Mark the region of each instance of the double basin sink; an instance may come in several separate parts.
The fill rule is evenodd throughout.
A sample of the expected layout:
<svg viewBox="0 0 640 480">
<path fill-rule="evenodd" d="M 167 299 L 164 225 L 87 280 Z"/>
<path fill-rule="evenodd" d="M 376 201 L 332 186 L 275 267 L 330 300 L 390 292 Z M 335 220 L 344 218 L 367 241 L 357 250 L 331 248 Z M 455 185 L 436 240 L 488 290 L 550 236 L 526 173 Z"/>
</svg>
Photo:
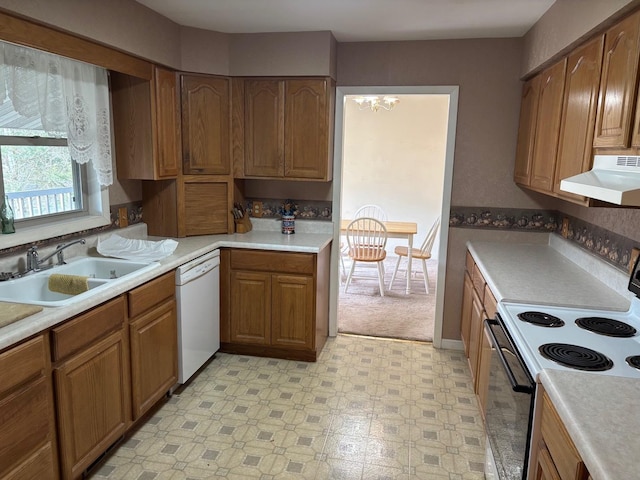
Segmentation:
<svg viewBox="0 0 640 480">
<path fill-rule="evenodd" d="M 150 263 L 103 257 L 77 257 L 66 264 L 28 274 L 20 278 L 0 282 L 0 301 L 23 303 L 52 307 L 66 306 L 87 298 L 155 268 L 160 265 L 156 262 Z M 54 273 L 58 274 L 73 275 L 88 277 L 88 291 L 75 295 L 69 295 L 48 290 L 49 276 Z"/>
</svg>

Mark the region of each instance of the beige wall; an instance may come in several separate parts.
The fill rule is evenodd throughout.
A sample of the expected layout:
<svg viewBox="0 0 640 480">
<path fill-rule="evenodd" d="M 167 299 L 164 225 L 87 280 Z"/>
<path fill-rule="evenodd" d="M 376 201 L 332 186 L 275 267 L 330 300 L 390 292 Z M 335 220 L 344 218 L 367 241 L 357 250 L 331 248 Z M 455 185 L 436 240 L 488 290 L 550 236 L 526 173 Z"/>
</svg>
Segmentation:
<svg viewBox="0 0 640 480">
<path fill-rule="evenodd" d="M 441 213 L 449 100 L 448 95 L 399 95 L 400 103 L 392 112 L 381 110 L 375 113 L 368 109 L 360 111 L 350 95 L 346 97 L 344 116 L 342 183 L 342 218 L 354 218 L 355 211 L 361 206 L 367 204 L 376 204 L 383 208 L 390 220 L 403 221 L 414 221 L 418 223 L 418 233 L 413 245 L 419 246 L 433 222 Z M 406 240 L 389 239 L 390 251 L 398 244 L 406 244 Z"/>
<path fill-rule="evenodd" d="M 522 74 L 524 75 L 534 70 L 555 55 L 566 50 L 586 36 L 606 19 L 615 14 L 619 16 L 640 3 L 636 0 L 557 0 L 551 7 L 530 30 L 524 37 L 525 43 L 522 66 Z"/>
<path fill-rule="evenodd" d="M 181 70 L 188 72 L 193 72 L 222 75 L 229 75 L 229 62 L 230 36 L 227 34 L 200 29 L 185 27 L 181 27 Z"/>
</svg>

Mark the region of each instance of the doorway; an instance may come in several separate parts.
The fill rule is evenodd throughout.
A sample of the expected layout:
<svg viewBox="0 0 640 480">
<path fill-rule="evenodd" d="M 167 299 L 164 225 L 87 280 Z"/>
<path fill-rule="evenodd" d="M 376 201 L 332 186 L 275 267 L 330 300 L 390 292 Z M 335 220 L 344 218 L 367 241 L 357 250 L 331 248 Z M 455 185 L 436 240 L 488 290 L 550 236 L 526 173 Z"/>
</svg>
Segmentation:
<svg viewBox="0 0 640 480">
<path fill-rule="evenodd" d="M 340 245 L 340 218 L 347 218 L 354 208 L 364 203 L 386 203 L 389 220 L 414 221 L 418 224 L 418 233 L 414 238 L 414 247 L 418 247 L 437 216 L 442 216 L 443 224 L 432 254 L 432 263 L 442 266 L 446 265 L 446 243 L 448 235 L 448 214 L 449 210 L 457 107 L 458 87 L 391 87 L 338 87 L 336 98 L 336 117 L 333 194 L 334 245 Z M 444 161 L 437 175 L 439 179 L 438 198 L 422 195 L 420 202 L 413 201 L 410 190 L 420 189 L 420 181 L 407 180 L 406 170 L 413 162 L 418 174 L 420 162 L 427 162 L 424 152 L 428 145 L 412 150 L 410 145 L 394 142 L 390 121 L 404 104 L 406 114 L 413 109 L 413 114 L 427 113 L 426 105 L 431 94 L 433 100 L 439 98 L 448 104 L 448 110 L 442 117 L 440 128 L 446 138 L 440 157 L 444 156 Z M 431 274 L 431 285 L 435 285 L 435 295 L 431 289 L 432 300 L 435 305 L 433 340 L 436 347 L 440 346 L 442 325 L 442 307 L 444 290 L 445 268 L 438 268 L 436 275 Z M 400 103 L 391 111 L 359 111 L 351 98 L 358 95 L 393 95 L 399 95 Z M 340 251 L 334 247 L 332 255 L 332 268 L 330 334 L 335 335 L 338 331 L 338 307 L 340 299 Z M 396 245 L 406 245 L 406 240 L 389 239 L 387 251 L 392 254 Z M 350 158 L 359 158 L 359 162 L 369 162 L 368 167 L 363 169 L 348 164 Z M 388 139 L 382 148 L 374 147 L 371 135 Z M 404 294 L 403 289 L 404 277 L 395 280 L 393 291 Z M 383 177 L 377 185 L 371 185 L 369 174 Z M 355 136 L 350 133 L 352 122 L 357 129 Z M 414 261 L 413 268 L 421 272 L 419 262 Z M 355 191 L 353 184 L 366 186 Z M 379 123 L 377 130 L 366 127 Z M 354 155 L 354 149 L 361 150 L 362 155 Z M 422 280 L 418 279 L 415 289 L 420 288 Z M 409 129 L 410 124 L 401 128 Z"/>
</svg>

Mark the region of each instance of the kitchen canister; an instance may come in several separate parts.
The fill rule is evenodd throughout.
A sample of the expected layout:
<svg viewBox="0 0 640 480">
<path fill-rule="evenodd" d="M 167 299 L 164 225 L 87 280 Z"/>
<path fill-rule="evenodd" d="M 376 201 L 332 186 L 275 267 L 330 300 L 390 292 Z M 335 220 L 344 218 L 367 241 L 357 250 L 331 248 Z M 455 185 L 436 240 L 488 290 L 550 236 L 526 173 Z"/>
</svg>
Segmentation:
<svg viewBox="0 0 640 480">
<path fill-rule="evenodd" d="M 295 216 L 293 215 L 289 215 L 283 214 L 282 217 L 282 233 L 287 235 L 291 234 L 295 234 Z"/>
</svg>

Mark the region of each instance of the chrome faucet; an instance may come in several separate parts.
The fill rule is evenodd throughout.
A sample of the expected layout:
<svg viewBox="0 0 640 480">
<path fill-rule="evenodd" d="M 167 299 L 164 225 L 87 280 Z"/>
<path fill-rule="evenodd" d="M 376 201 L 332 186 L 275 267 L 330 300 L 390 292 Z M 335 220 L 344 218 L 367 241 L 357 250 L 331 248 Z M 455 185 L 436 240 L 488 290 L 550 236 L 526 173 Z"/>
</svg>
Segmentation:
<svg viewBox="0 0 640 480">
<path fill-rule="evenodd" d="M 84 245 L 86 243 L 85 239 L 80 239 L 69 243 L 58 245 L 55 251 L 43 258 L 39 258 L 37 246 L 33 245 L 27 251 L 26 268 L 26 272 L 33 271 L 38 271 L 42 269 L 41 265 L 55 255 L 57 256 L 57 265 L 61 265 L 65 264 L 63 251 L 67 248 L 75 244 L 79 243 Z"/>
</svg>

